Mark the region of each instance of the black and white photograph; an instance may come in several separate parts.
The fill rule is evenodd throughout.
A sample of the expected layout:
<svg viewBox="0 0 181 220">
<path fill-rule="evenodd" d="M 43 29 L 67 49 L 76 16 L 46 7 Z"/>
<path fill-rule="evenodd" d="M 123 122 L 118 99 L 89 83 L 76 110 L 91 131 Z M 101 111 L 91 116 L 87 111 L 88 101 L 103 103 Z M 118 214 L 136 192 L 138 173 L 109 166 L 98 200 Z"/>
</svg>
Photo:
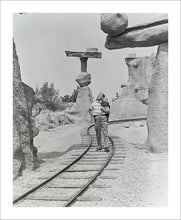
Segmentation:
<svg viewBox="0 0 181 220">
<path fill-rule="evenodd" d="M 172 146 L 168 142 L 169 129 L 168 125 L 169 81 L 169 74 L 173 75 L 169 69 L 170 65 L 168 52 L 170 47 L 170 18 L 169 13 L 156 10 L 151 12 L 130 12 L 117 7 L 117 10 L 86 13 L 78 12 L 48 12 L 19 10 L 12 13 L 12 34 L 11 38 L 12 76 L 12 115 L 11 119 L 12 127 L 12 152 L 9 156 L 12 162 L 11 197 L 12 208 L 19 212 L 25 208 L 57 208 L 61 207 L 83 208 L 121 208 L 138 208 L 169 208 L 169 177 L 169 156 Z"/>
</svg>

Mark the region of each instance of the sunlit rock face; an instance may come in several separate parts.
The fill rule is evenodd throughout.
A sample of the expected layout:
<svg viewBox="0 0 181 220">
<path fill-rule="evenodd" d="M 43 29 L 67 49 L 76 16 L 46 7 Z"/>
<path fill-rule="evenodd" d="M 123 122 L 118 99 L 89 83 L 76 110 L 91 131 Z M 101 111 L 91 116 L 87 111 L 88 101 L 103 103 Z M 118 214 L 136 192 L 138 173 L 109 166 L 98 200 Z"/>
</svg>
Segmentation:
<svg viewBox="0 0 181 220">
<path fill-rule="evenodd" d="M 134 85 L 128 83 L 123 86 L 122 87 L 122 94 L 120 98 L 111 103 L 110 114 L 110 120 L 122 120 L 129 119 L 142 118 L 146 119 L 147 115 L 147 106 L 145 105 L 135 98 L 134 91 Z"/>
<path fill-rule="evenodd" d="M 13 178 L 16 179 L 18 175 L 21 175 L 23 169 L 31 169 L 35 168 L 35 158 L 33 154 L 33 141 L 32 143 L 33 137 L 33 126 L 31 122 L 31 112 L 33 104 L 34 97 L 34 93 L 33 89 L 22 82 L 20 68 L 17 54 L 16 53 L 15 43 L 13 41 Z"/>
<path fill-rule="evenodd" d="M 155 56 L 153 53 L 151 56 L 147 57 L 136 57 L 136 54 L 132 55 L 129 56 L 125 58 L 125 61 L 128 67 L 128 83 L 131 83 L 129 84 L 134 85 L 134 91 L 135 97 L 139 100 L 144 103 L 147 103 L 148 97 L 148 89 L 151 81 L 151 77 L 152 75 L 155 62 Z"/>
<path fill-rule="evenodd" d="M 75 109 L 76 112 L 79 112 L 80 117 L 82 122 L 88 123 L 92 123 L 92 117 L 89 112 L 89 108 L 91 104 L 93 101 L 92 93 L 89 87 L 87 86 L 83 87 L 80 87 L 79 90 L 76 102 Z"/>
<path fill-rule="evenodd" d="M 128 67 L 128 82 L 121 85 L 122 90 L 122 94 L 120 98 L 121 99 L 116 100 L 112 103 L 111 108 L 110 120 L 125 119 L 142 118 L 146 118 L 147 116 L 147 106 L 143 105 L 144 104 L 148 105 L 148 90 L 152 75 L 155 61 L 155 57 L 156 56 L 152 55 L 148 57 L 136 57 L 136 54 L 130 54 L 126 57 L 125 61 Z"/>
<path fill-rule="evenodd" d="M 149 90 L 149 99 L 147 124 L 148 126 L 148 134 L 147 149 L 152 152 L 159 152 L 157 153 L 163 152 L 168 150 L 168 43 L 164 43 L 159 46 L 158 49 L 155 66 L 154 73 L 153 73 L 151 82 Z"/>
</svg>

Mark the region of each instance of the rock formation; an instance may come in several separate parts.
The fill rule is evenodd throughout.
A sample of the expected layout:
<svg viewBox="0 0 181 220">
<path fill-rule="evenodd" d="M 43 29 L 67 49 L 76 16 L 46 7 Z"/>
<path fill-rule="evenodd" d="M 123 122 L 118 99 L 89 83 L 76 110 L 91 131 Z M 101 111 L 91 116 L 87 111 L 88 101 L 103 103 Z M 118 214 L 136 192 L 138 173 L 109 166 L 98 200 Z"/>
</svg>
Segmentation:
<svg viewBox="0 0 181 220">
<path fill-rule="evenodd" d="M 138 100 L 135 97 L 134 91 L 135 87 L 133 84 L 129 84 L 129 83 L 121 86 L 122 88 L 122 93 L 121 97 L 113 102 L 112 102 L 110 110 L 110 120 L 119 120 L 141 118 L 145 119 L 147 116 L 147 107 Z"/>
<path fill-rule="evenodd" d="M 136 57 L 136 54 L 132 54 L 125 58 L 125 61 L 128 67 L 128 83 L 134 85 L 134 93 L 136 98 L 145 104 L 149 103 L 148 102 L 148 91 L 149 85 L 151 81 L 151 78 L 153 71 L 155 61 L 155 57 L 152 53 L 152 55 L 148 57 Z"/>
<path fill-rule="evenodd" d="M 81 86 L 79 87 L 84 87 L 89 85 L 91 82 L 91 74 L 90 74 L 86 72 L 81 72 L 81 73 L 77 75 L 76 80 L 76 82 Z"/>
<path fill-rule="evenodd" d="M 21 174 L 23 169 L 34 169 L 38 165 L 36 157 L 33 153 L 35 153 L 35 149 L 33 146 L 33 127 L 31 121 L 31 112 L 33 104 L 33 99 L 34 93 L 33 89 L 28 86 L 22 82 L 20 68 L 17 54 L 16 53 L 15 43 L 13 41 L 13 175 L 14 179 Z"/>
<path fill-rule="evenodd" d="M 85 87 L 80 87 L 79 90 L 76 101 L 75 111 L 78 111 L 83 122 L 88 123 L 92 123 L 92 121 L 93 121 L 91 116 L 89 112 L 89 108 L 92 102 L 93 102 L 92 93 L 89 87 L 87 86 L 83 86 Z"/>
<path fill-rule="evenodd" d="M 76 124 L 80 123 L 81 120 L 78 114 L 75 113 L 74 109 L 72 109 L 69 111 L 65 110 L 60 112 L 59 111 L 53 112 L 49 110 L 45 109 L 47 110 L 42 110 L 40 114 L 36 117 L 36 127 L 41 131 L 47 131 L 53 129 L 57 128 L 56 127 L 68 124 Z"/>
<path fill-rule="evenodd" d="M 136 57 L 136 54 L 129 54 L 125 59 L 125 61 L 128 67 L 128 82 L 121 85 L 122 90 L 122 94 L 121 97 L 112 103 L 111 108 L 110 120 L 121 120 L 126 119 L 141 118 L 145 118 L 146 120 L 147 114 L 147 108 L 144 104 L 148 104 L 148 90 L 151 79 L 152 72 L 154 67 L 155 58 L 154 54 L 149 57 Z"/>
<path fill-rule="evenodd" d="M 149 136 L 148 137 L 147 145 L 147 149 L 151 151 L 152 152 L 162 152 L 167 151 L 168 143 L 168 43 L 162 43 L 158 48 L 154 72 L 152 76 L 152 79 L 151 84 L 149 88 L 149 97 L 148 114 L 147 123 Z"/>
<path fill-rule="evenodd" d="M 77 75 L 76 80 L 80 87 L 78 93 L 74 110 L 75 113 L 79 114 L 82 123 L 89 124 L 93 122 L 93 119 L 89 112 L 89 108 L 92 102 L 93 102 L 92 93 L 89 87 L 88 86 L 91 82 L 91 74 L 87 72 L 87 62 L 88 58 L 101 58 L 102 54 L 103 53 L 98 52 L 98 49 L 96 48 L 88 48 L 86 52 L 79 52 L 65 51 L 66 55 L 69 57 L 76 57 L 80 58 L 81 64 L 81 73 Z"/>
<path fill-rule="evenodd" d="M 124 14 L 116 13 L 118 14 L 112 13 L 101 14 L 101 27 L 102 31 L 108 34 L 110 35 L 108 36 L 116 36 L 124 32 L 126 29 L 128 25 L 128 18 L 126 14 Z"/>
<path fill-rule="evenodd" d="M 129 48 L 140 47 L 147 47 L 152 46 L 159 45 L 168 41 L 168 18 L 166 14 L 164 17 L 151 22 L 128 28 L 123 33 L 118 36 L 114 37 L 110 35 L 108 35 L 106 40 L 105 47 L 108 49 L 119 49 L 129 47 Z"/>
<path fill-rule="evenodd" d="M 159 45 L 155 62 L 155 65 L 149 86 L 148 108 L 147 121 L 148 133 L 147 150 L 153 152 L 162 152 L 167 151 L 168 147 L 167 139 L 168 129 L 167 120 L 168 122 L 168 111 L 167 106 L 168 100 L 168 87 L 167 83 L 168 77 L 168 15 L 150 22 L 126 29 L 123 33 L 118 36 L 113 37 L 108 35 L 106 40 L 105 47 L 109 49 L 118 49 L 130 47 L 146 47 Z M 137 62 L 131 64 L 133 67 L 137 65 Z"/>
</svg>

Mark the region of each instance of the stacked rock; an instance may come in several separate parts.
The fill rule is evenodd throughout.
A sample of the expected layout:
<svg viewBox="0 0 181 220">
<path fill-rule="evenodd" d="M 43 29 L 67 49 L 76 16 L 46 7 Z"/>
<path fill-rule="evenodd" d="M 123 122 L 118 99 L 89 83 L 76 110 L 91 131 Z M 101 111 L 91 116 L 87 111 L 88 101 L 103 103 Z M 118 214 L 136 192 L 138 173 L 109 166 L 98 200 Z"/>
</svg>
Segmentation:
<svg viewBox="0 0 181 220">
<path fill-rule="evenodd" d="M 101 58 L 102 54 L 103 53 L 98 52 L 98 49 L 96 48 L 87 48 L 87 51 L 85 52 L 79 52 L 65 51 L 66 55 L 69 57 L 76 57 L 80 58 L 81 64 L 81 70 L 80 74 L 77 75 L 76 80 L 80 87 L 78 92 L 75 109 L 75 112 L 79 112 L 80 116 L 80 117 L 84 123 L 90 123 L 92 122 L 92 118 L 90 114 L 89 113 L 89 108 L 93 100 L 92 95 L 92 93 L 89 87 L 88 86 L 91 82 L 91 74 L 87 72 L 87 62 L 88 58 Z"/>
<path fill-rule="evenodd" d="M 128 23 L 128 18 L 126 14 L 116 13 L 105 13 L 101 15 L 101 27 L 102 31 L 106 33 L 111 36 L 117 36 L 123 33 L 127 29 Z"/>
</svg>

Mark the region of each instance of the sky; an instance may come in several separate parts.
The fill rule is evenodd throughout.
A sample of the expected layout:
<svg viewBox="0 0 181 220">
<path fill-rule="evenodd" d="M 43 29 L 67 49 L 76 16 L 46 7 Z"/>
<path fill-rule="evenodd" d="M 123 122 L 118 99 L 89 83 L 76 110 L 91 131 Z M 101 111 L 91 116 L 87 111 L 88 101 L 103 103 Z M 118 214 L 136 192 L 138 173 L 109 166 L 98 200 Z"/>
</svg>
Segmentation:
<svg viewBox="0 0 181 220">
<path fill-rule="evenodd" d="M 124 59 L 131 53 L 135 53 L 137 57 L 149 56 L 153 53 L 156 53 L 157 47 L 135 48 L 129 48 L 114 50 L 109 50 L 104 47 L 106 38 L 106 34 L 100 30 L 100 14 L 96 13 L 52 13 L 29 13 L 27 14 L 14 14 L 13 19 L 13 35 L 16 46 L 17 54 L 19 58 L 22 80 L 24 82 L 35 89 L 37 84 L 39 88 L 40 88 L 44 82 L 54 83 L 56 89 L 60 90 L 59 95 L 63 96 L 66 94 L 71 95 L 73 91 L 78 85 L 75 80 L 76 76 L 80 73 L 80 62 L 79 58 L 66 57 L 65 50 L 76 51 L 86 51 L 88 47 L 98 48 L 98 52 L 102 52 L 102 59 L 88 59 L 88 66 L 87 71 L 91 74 L 92 80 L 90 86 L 94 98 L 101 91 L 107 96 L 109 100 L 115 96 L 116 92 L 121 93 L 121 89 L 120 85 L 128 80 L 128 70 Z M 160 16 L 163 14 L 154 14 L 150 13 L 144 14 L 128 14 L 128 27 L 148 21 Z"/>
</svg>

